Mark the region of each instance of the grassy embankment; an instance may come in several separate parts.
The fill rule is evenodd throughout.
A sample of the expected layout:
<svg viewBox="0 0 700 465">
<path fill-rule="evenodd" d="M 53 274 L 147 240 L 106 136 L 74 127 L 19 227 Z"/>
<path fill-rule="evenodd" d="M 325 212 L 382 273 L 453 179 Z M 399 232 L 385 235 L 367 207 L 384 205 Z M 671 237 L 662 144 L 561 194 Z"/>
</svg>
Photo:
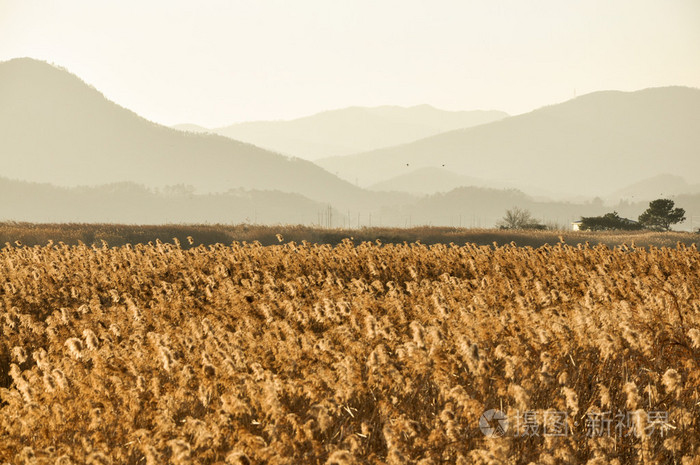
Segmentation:
<svg viewBox="0 0 700 465">
<path fill-rule="evenodd" d="M 278 244 L 277 234 L 281 234 L 285 242 L 303 242 L 336 245 L 346 238 L 352 238 L 355 243 L 379 240 L 384 243 L 398 243 L 419 241 L 425 244 L 457 244 L 474 243 L 479 245 L 506 244 L 513 242 L 517 245 L 537 247 L 547 244 L 556 244 L 563 239 L 565 243 L 574 245 L 587 242 L 593 245 L 602 243 L 612 247 L 624 244 L 640 246 L 673 247 L 679 242 L 688 245 L 698 242 L 700 235 L 696 233 L 678 232 L 624 231 L 607 232 L 559 231 L 508 231 L 493 229 L 477 229 L 442 227 L 385 228 L 333 229 L 286 225 L 271 226 L 255 225 L 136 225 L 110 224 L 41 224 L 6 222 L 0 224 L 0 244 L 18 242 L 26 246 L 45 245 L 50 241 L 75 245 L 79 242 L 101 246 L 103 241 L 112 246 L 160 241 L 171 242 L 176 238 L 181 242 L 183 247 L 189 247 L 187 236 L 192 237 L 195 245 L 229 244 L 235 241 L 259 242 L 264 245 Z"/>
</svg>

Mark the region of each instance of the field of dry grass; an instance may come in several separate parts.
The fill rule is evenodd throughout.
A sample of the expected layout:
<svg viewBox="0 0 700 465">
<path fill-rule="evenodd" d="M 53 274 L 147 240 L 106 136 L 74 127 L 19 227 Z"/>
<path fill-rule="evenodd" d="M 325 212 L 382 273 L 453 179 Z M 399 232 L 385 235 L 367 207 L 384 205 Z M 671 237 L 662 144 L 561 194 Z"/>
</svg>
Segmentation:
<svg viewBox="0 0 700 465">
<path fill-rule="evenodd" d="M 311 243 L 337 245 L 347 238 L 352 238 L 355 244 L 379 239 L 384 243 L 402 244 L 419 241 L 424 244 L 453 244 L 504 245 L 514 242 L 519 246 L 538 247 L 547 244 L 554 245 L 562 239 L 568 244 L 575 245 L 588 242 L 592 245 L 605 244 L 612 246 L 625 244 L 645 247 L 650 245 L 675 247 L 678 242 L 688 245 L 700 241 L 700 234 L 685 232 L 617 231 L 528 231 L 420 226 L 411 228 L 391 228 L 331 229 L 316 227 L 283 225 L 273 226 L 240 224 L 236 225 L 134 225 L 112 224 L 43 224 L 8 222 L 0 223 L 0 245 L 17 241 L 27 246 L 44 245 L 50 240 L 56 243 L 63 242 L 69 245 L 76 245 L 80 242 L 100 246 L 104 240 L 111 246 L 143 244 L 156 241 L 171 242 L 174 237 L 183 242 L 183 248 L 188 248 L 185 238 L 189 236 L 193 238 L 196 245 L 230 244 L 234 241 L 259 242 L 263 245 L 278 245 L 277 234 L 282 234 L 285 242 L 297 242 L 307 241 Z"/>
<path fill-rule="evenodd" d="M 539 248 L 503 246 L 352 243 L 345 241 L 336 246 L 287 243 L 266 247 L 257 243 L 183 247 L 158 241 L 150 245 L 5 247 L 0 253 L 0 463 L 53 464 L 417 464 L 612 464 L 700 463 L 700 256 L 695 246 L 664 248 L 550 245 Z M 506 413 L 510 423 L 502 436 L 486 437 L 479 418 L 490 408 Z M 616 418 L 611 431 L 595 427 L 594 418 Z"/>
</svg>

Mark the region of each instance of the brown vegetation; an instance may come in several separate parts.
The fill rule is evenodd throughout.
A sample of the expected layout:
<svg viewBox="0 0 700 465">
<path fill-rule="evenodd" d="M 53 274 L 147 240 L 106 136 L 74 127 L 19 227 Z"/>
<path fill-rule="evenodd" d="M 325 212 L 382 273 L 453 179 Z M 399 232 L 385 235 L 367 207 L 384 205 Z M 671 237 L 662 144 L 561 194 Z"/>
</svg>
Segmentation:
<svg viewBox="0 0 700 465">
<path fill-rule="evenodd" d="M 550 245 L 543 248 L 365 243 L 356 246 L 347 240 L 337 246 L 288 243 L 266 247 L 257 243 L 192 247 L 158 243 L 113 248 L 48 244 L 41 247 L 7 247 L 0 251 L 0 461 L 20 463 L 209 464 L 265 464 L 614 463 L 691 463 L 700 453 L 698 410 L 700 339 L 700 255 L 695 247 L 659 248 Z M 506 411 L 565 411 L 571 433 L 564 437 L 485 437 L 478 428 L 480 414 L 491 407 Z M 583 423 L 587 413 L 603 411 L 669 412 L 654 434 L 586 438 Z"/>
<path fill-rule="evenodd" d="M 424 244 L 450 244 L 505 245 L 514 242 L 519 246 L 538 247 L 547 244 L 553 245 L 561 241 L 574 245 L 588 243 L 592 245 L 603 244 L 610 246 L 634 244 L 640 247 L 653 246 L 675 246 L 678 241 L 688 246 L 700 239 L 698 233 L 678 232 L 620 231 L 547 231 L 486 229 L 420 226 L 409 228 L 396 228 L 378 227 L 355 229 L 333 229 L 295 225 L 278 225 L 274 226 L 241 224 L 233 225 L 214 224 L 186 225 L 177 224 L 157 225 L 102 224 L 90 223 L 66 223 L 44 224 L 17 222 L 0 222 L 0 244 L 19 242 L 26 246 L 45 245 L 50 241 L 71 245 L 84 244 L 102 246 L 102 240 L 113 246 L 147 244 L 154 241 L 171 242 L 174 237 L 182 242 L 182 248 L 190 248 L 185 239 L 190 236 L 196 245 L 230 244 L 234 241 L 259 242 L 263 245 L 276 245 L 280 243 L 276 236 L 281 233 L 285 242 L 303 242 L 337 245 L 349 237 L 356 244 L 379 239 L 383 243 L 403 244 L 419 241 Z"/>
</svg>

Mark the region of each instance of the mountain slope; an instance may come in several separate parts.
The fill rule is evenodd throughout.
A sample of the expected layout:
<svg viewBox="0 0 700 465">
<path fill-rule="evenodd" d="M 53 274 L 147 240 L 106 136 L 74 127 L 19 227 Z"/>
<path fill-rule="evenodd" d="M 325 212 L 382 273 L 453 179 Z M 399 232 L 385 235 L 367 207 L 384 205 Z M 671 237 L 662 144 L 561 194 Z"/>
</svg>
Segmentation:
<svg viewBox="0 0 700 465">
<path fill-rule="evenodd" d="M 479 179 L 457 174 L 443 168 L 433 167 L 426 167 L 410 171 L 372 185 L 368 189 L 379 191 L 390 191 L 407 192 L 417 194 L 431 194 L 439 192 L 446 192 L 459 187 L 468 186 L 483 186 L 487 184 L 484 180 Z"/>
<path fill-rule="evenodd" d="M 341 180 L 308 161 L 293 159 L 217 135 L 186 133 L 152 123 L 109 101 L 99 92 L 68 72 L 39 61 L 24 58 L 0 63 L 0 176 L 36 182 L 49 182 L 60 186 L 93 185 L 129 181 L 150 186 L 181 184 L 194 185 L 200 192 L 222 192 L 232 188 L 275 190 L 298 193 L 315 200 L 338 201 L 362 195 L 362 190 Z"/>
<path fill-rule="evenodd" d="M 614 202 L 623 199 L 630 201 L 648 201 L 660 198 L 666 198 L 678 195 L 700 193 L 700 184 L 696 184 L 692 185 L 687 183 L 684 178 L 676 175 L 662 174 L 635 183 L 618 190 L 608 196 L 606 200 Z"/>
<path fill-rule="evenodd" d="M 442 167 L 424 167 L 411 170 L 410 164 L 408 167 L 400 167 L 399 171 L 407 170 L 407 172 L 368 186 L 367 189 L 372 191 L 408 193 L 416 195 L 428 195 L 447 192 L 461 187 L 475 187 L 500 190 L 507 189 L 516 189 L 538 200 L 566 199 L 580 201 L 586 198 L 573 192 L 559 193 L 554 193 L 538 186 L 523 182 L 517 184 L 497 179 L 484 179 L 456 173 Z"/>
<path fill-rule="evenodd" d="M 215 129 L 211 131 L 234 139 L 244 141 L 282 153 L 308 159 L 349 154 L 405 143 L 454 129 L 470 127 L 502 119 L 509 115 L 498 111 L 447 111 L 434 108 L 428 105 L 421 105 L 412 107 L 385 106 L 369 108 L 365 107 L 354 107 L 324 112 L 298 119 L 286 121 L 263 121 L 242 123 Z M 178 128 L 191 129 L 191 125 L 179 125 Z"/>
<path fill-rule="evenodd" d="M 408 163 L 413 168 L 435 167 L 444 164 L 453 172 L 486 179 L 497 179 L 518 185 L 533 184 L 555 192 L 576 191 L 580 194 L 601 195 L 641 179 L 664 173 L 687 176 L 692 183 L 700 181 L 700 89 L 669 87 L 648 89 L 629 93 L 611 91 L 589 94 L 567 102 L 477 127 L 449 132 L 404 145 L 342 157 L 335 157 L 318 160 L 318 164 L 346 179 L 359 181 L 360 185 L 370 185 L 392 177 Z"/>
<path fill-rule="evenodd" d="M 194 124 L 180 124 L 171 127 L 173 128 L 182 131 L 197 133 L 211 133 L 211 130 L 201 126 Z"/>
<path fill-rule="evenodd" d="M 302 224 L 316 220 L 318 212 L 326 210 L 325 205 L 305 198 L 299 195 L 274 191 L 249 191 L 199 195 L 183 192 L 177 193 L 170 191 L 159 193 L 132 183 L 122 183 L 92 187 L 65 188 L 51 185 L 10 180 L 0 177 L 0 221 L 63 222 L 99 222 L 141 224 L 182 223 L 258 223 L 277 224 L 281 223 Z"/>
</svg>

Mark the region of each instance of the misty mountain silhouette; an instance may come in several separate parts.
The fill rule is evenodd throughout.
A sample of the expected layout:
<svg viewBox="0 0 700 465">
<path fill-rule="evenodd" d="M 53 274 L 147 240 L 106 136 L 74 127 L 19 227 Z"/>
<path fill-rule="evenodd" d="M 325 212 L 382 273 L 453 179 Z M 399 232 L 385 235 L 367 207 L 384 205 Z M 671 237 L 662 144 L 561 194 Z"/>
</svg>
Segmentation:
<svg viewBox="0 0 700 465">
<path fill-rule="evenodd" d="M 529 113 L 467 129 L 452 131 L 404 145 L 352 155 L 317 160 L 318 164 L 348 180 L 359 180 L 360 185 L 371 185 L 399 175 L 408 163 L 413 169 L 445 165 L 453 172 L 478 178 L 504 180 L 517 185 L 532 184 L 554 192 L 576 192 L 587 195 L 605 195 L 619 187 L 662 173 L 686 176 L 692 184 L 700 181 L 700 90 L 686 87 L 664 87 L 631 92 L 606 91 L 589 94 L 567 102 L 542 108 Z"/>
<path fill-rule="evenodd" d="M 0 220 L 40 222 L 100 222 L 138 224 L 184 223 L 294 223 L 309 223 L 316 220 L 318 212 L 327 208 L 323 204 L 309 200 L 297 194 L 283 193 L 278 191 L 236 190 L 219 194 L 191 194 L 186 190 L 168 189 L 156 192 L 143 186 L 132 183 L 120 183 L 91 187 L 66 188 L 43 183 L 31 183 L 0 178 Z"/>
<path fill-rule="evenodd" d="M 87 187 L 83 186 L 69 188 L 0 178 L 0 221 L 123 223 L 130 224 L 195 223 L 301 224 L 327 226 L 327 204 L 312 201 L 300 195 L 275 191 L 242 190 L 237 189 L 217 194 L 195 194 L 186 186 L 171 186 L 157 191 L 129 182 Z M 605 206 L 598 202 L 575 203 L 537 200 L 515 189 L 494 189 L 475 187 L 460 187 L 447 192 L 412 199 L 401 204 L 354 211 L 332 209 L 332 227 L 382 226 L 400 227 L 422 225 L 474 227 L 492 227 L 499 221 L 506 210 L 515 206 L 528 209 L 539 222 L 557 224 L 565 228 L 582 216 L 596 216 L 614 210 L 626 217 L 635 218 L 648 207 L 648 202 L 626 201 L 613 206 Z M 682 226 L 686 229 L 700 226 L 700 194 L 674 196 L 677 205 L 686 209 L 688 221 Z M 377 192 L 378 199 L 391 199 Z"/>
<path fill-rule="evenodd" d="M 693 194 L 700 193 L 700 184 L 688 184 L 683 177 L 669 174 L 661 174 L 637 182 L 617 190 L 604 198 L 610 202 L 616 202 L 622 199 L 630 201 L 648 201 L 660 198 L 667 198 L 683 194 Z"/>
<path fill-rule="evenodd" d="M 0 63 L 0 183 L 0 219 L 39 221 L 100 221 L 136 223 L 183 222 L 243 222 L 324 224 L 323 213 L 332 204 L 332 226 L 398 226 L 424 224 L 492 226 L 508 207 L 530 208 L 539 219 L 564 224 L 583 215 L 601 214 L 612 209 L 597 203 L 543 202 L 516 190 L 463 187 L 419 198 L 411 194 L 363 190 L 306 160 L 294 159 L 218 135 L 187 133 L 152 123 L 106 99 L 102 94 L 65 70 L 31 59 L 17 59 Z M 697 184 L 700 141 L 700 90 L 684 88 L 662 88 L 629 93 L 602 92 L 493 123 L 442 134 L 402 146 L 322 161 L 323 165 L 366 182 L 395 178 L 374 188 L 415 193 L 440 192 L 466 182 L 490 186 L 494 179 L 509 185 L 531 185 L 605 195 L 627 185 L 636 192 L 680 184 L 679 174 Z M 684 189 L 678 190 L 677 204 L 687 210 L 690 224 L 700 215 L 700 196 Z M 635 198 L 613 207 L 623 216 L 635 217 L 647 207 Z M 637 182 L 667 172 L 669 176 Z"/>
<path fill-rule="evenodd" d="M 529 195 L 539 198 L 550 199 L 556 197 L 553 193 L 539 187 L 530 185 L 526 183 L 517 184 L 496 179 L 483 179 L 455 173 L 443 167 L 428 167 L 412 169 L 409 163 L 408 167 L 402 167 L 399 171 L 406 169 L 405 173 L 369 186 L 368 189 L 375 191 L 392 192 L 403 192 L 418 195 L 427 195 L 447 192 L 462 187 L 477 187 L 500 190 L 507 189 L 517 189 Z M 582 196 L 569 195 L 568 198 L 579 198 Z"/>
<path fill-rule="evenodd" d="M 424 223 L 472 227 L 492 227 L 501 220 L 506 210 L 516 206 L 529 210 L 537 221 L 544 223 L 551 222 L 566 227 L 573 221 L 579 219 L 580 215 L 603 212 L 599 206 L 558 202 L 539 202 L 517 189 L 495 189 L 469 186 L 456 188 L 444 193 L 438 193 L 422 198 L 409 207 L 413 218 L 420 218 Z"/>
<path fill-rule="evenodd" d="M 488 184 L 485 180 L 457 174 L 447 169 L 440 167 L 427 167 L 414 169 L 406 168 L 407 172 L 391 178 L 369 186 L 370 190 L 407 192 L 417 194 L 432 194 L 440 192 L 446 192 L 462 186 L 485 186 Z"/>
<path fill-rule="evenodd" d="M 322 157 L 345 155 L 406 143 L 454 129 L 470 127 L 502 119 L 509 115 L 499 111 L 444 111 L 425 104 L 411 107 L 390 106 L 370 107 L 352 107 L 324 112 L 292 120 L 246 122 L 213 129 L 208 129 L 186 123 L 173 128 L 194 132 L 212 132 L 284 154 L 312 160 Z"/>
<path fill-rule="evenodd" d="M 99 92 L 65 70 L 34 59 L 22 58 L 0 63 L 0 158 L 4 177 L 36 182 L 48 182 L 59 186 L 96 185 L 128 181 L 151 186 L 182 184 L 192 185 L 202 193 L 224 192 L 232 188 L 271 190 L 298 193 L 312 199 L 327 202 L 341 202 L 346 198 L 362 197 L 363 191 L 305 160 L 293 159 L 217 135 L 203 135 L 182 132 L 150 122 L 108 100 Z"/>
</svg>

